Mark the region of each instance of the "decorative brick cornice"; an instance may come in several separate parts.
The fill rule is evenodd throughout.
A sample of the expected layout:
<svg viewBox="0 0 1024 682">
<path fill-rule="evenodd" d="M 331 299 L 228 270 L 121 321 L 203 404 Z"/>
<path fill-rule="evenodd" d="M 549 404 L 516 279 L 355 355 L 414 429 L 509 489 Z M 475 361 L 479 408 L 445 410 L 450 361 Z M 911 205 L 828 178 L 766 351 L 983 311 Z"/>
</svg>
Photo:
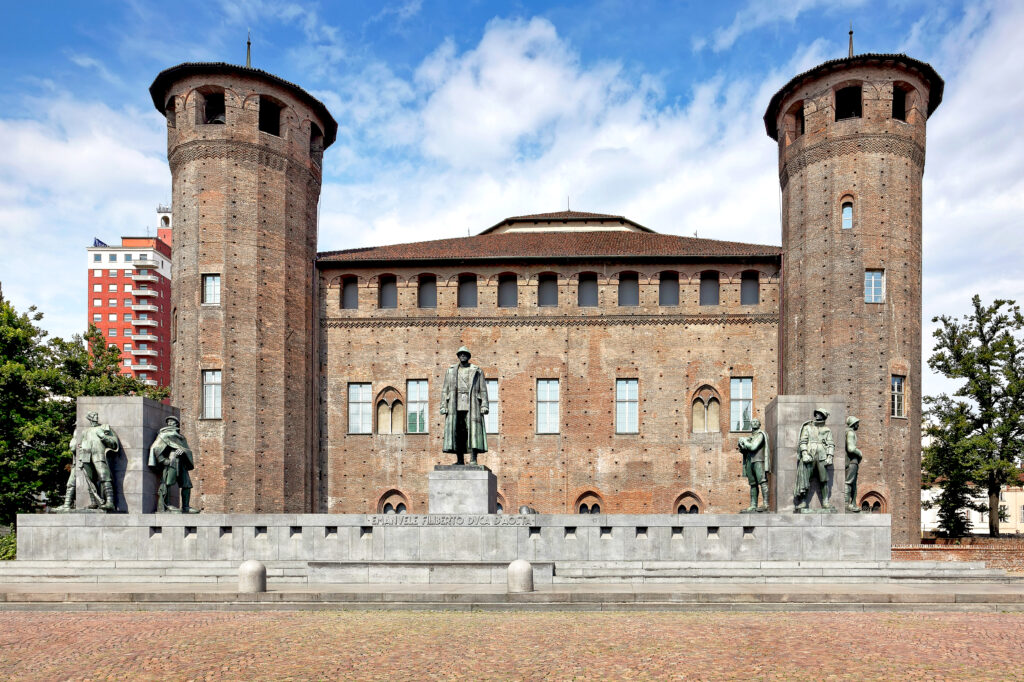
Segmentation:
<svg viewBox="0 0 1024 682">
<path fill-rule="evenodd" d="M 293 162 L 286 156 L 256 144 L 234 140 L 194 140 L 177 145 L 169 159 L 169 164 L 172 174 L 176 174 L 181 164 L 202 159 L 228 159 L 234 161 L 260 165 L 274 171 L 286 171 L 290 173 L 297 171 L 305 171 L 317 186 L 320 182 L 319 172 L 304 165 Z"/>
<path fill-rule="evenodd" d="M 797 173 L 814 164 L 847 154 L 864 153 L 900 156 L 910 159 L 916 166 L 923 170 L 925 162 L 925 149 L 913 140 L 889 134 L 867 134 L 831 138 L 805 148 L 797 153 L 783 164 L 779 172 L 780 184 L 784 190 L 791 175 Z"/>
<path fill-rule="evenodd" d="M 589 317 L 475 317 L 457 316 L 401 318 L 326 318 L 321 320 L 321 328 L 386 328 L 452 326 L 476 327 L 557 327 L 628 326 L 692 325 L 724 325 L 763 324 L 778 325 L 779 319 L 777 314 L 734 315 L 628 315 Z"/>
</svg>

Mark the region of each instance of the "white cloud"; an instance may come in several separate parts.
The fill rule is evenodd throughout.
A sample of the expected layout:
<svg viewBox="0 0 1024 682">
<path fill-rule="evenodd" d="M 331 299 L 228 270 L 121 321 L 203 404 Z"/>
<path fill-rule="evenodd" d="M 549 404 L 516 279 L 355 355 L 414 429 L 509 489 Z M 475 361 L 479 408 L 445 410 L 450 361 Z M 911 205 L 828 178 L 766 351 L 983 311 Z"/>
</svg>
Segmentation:
<svg viewBox="0 0 1024 682">
<path fill-rule="evenodd" d="M 768 25 L 785 22 L 792 24 L 802 13 L 823 7 L 830 10 L 861 5 L 866 0 L 768 0 L 750 0 L 743 8 L 738 11 L 730 25 L 716 30 L 713 34 L 710 44 L 715 53 L 730 48 L 743 35 Z M 693 47 L 696 52 L 709 44 L 706 39 L 698 38 L 693 41 Z"/>
</svg>

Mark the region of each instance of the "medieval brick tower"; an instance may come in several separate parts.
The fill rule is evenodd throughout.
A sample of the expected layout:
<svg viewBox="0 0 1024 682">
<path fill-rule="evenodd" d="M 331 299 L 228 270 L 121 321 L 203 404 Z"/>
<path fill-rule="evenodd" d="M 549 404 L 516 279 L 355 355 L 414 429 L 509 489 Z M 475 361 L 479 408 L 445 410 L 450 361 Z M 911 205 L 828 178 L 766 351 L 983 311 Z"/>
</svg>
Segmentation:
<svg viewBox="0 0 1024 682">
<path fill-rule="evenodd" d="M 782 204 L 783 288 L 780 316 L 781 393 L 843 395 L 851 413 L 861 418 L 860 446 L 866 457 L 860 472 L 858 504 L 878 505 L 892 514 L 893 542 L 917 542 L 920 526 L 921 389 L 922 181 L 925 158 L 926 121 L 942 100 L 943 81 L 930 65 L 902 55 L 865 54 L 854 56 L 826 62 L 792 79 L 771 100 L 764 118 L 768 135 L 778 141 Z"/>
<path fill-rule="evenodd" d="M 172 403 L 181 408 L 182 428 L 200 452 L 195 499 L 211 512 L 305 512 L 314 509 L 317 437 L 315 339 L 316 301 L 314 267 L 323 150 L 335 140 L 337 125 L 324 105 L 297 86 L 260 70 L 221 63 L 185 63 L 160 72 L 149 90 L 156 108 L 166 115 L 176 234 L 172 265 Z"/>
</svg>

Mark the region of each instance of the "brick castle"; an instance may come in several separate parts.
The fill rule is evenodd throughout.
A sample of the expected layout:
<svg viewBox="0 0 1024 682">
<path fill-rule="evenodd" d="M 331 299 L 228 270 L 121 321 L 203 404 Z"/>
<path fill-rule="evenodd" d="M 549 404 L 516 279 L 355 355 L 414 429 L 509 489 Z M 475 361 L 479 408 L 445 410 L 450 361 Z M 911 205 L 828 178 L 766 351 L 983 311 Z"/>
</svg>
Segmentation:
<svg viewBox="0 0 1024 682">
<path fill-rule="evenodd" d="M 480 458 L 498 477 L 499 502 L 508 512 L 526 504 L 543 513 L 686 513 L 739 511 L 748 501 L 736 442 L 777 394 L 841 394 L 862 422 L 860 445 L 865 454 L 857 503 L 865 510 L 892 513 L 894 542 L 916 541 L 919 535 L 921 316 L 921 194 L 927 118 L 941 101 L 943 81 L 929 65 L 906 56 L 865 54 L 827 62 L 790 80 L 772 99 L 765 115 L 766 133 L 778 143 L 782 209 L 782 247 L 658 234 L 626 217 L 569 211 L 508 218 L 472 237 L 316 253 L 322 158 L 338 128 L 325 106 L 297 86 L 261 70 L 218 63 L 186 63 L 160 73 L 150 88 L 154 104 L 167 118 L 169 159 L 173 181 L 172 401 L 182 409 L 182 427 L 198 452 L 197 492 L 205 509 L 217 512 L 425 513 L 428 470 L 442 461 L 439 398 L 444 370 L 464 343 L 490 380 L 489 451 Z"/>
</svg>

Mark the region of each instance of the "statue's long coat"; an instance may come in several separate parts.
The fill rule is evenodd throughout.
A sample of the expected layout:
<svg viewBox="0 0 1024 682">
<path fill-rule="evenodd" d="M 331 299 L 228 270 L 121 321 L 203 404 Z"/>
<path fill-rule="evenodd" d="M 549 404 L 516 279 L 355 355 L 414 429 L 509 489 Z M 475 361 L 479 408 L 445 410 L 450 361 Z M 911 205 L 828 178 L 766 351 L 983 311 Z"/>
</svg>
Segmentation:
<svg viewBox="0 0 1024 682">
<path fill-rule="evenodd" d="M 467 418 L 467 427 L 469 439 L 469 449 L 481 452 L 487 452 L 487 442 L 484 415 L 488 407 L 487 391 L 482 371 L 477 365 L 470 365 L 473 373 L 470 391 L 470 408 Z M 446 372 L 442 390 L 442 403 L 447 409 L 442 450 L 446 453 L 456 453 L 455 438 L 457 407 L 458 381 L 457 372 L 459 363 L 450 366 Z"/>
</svg>

